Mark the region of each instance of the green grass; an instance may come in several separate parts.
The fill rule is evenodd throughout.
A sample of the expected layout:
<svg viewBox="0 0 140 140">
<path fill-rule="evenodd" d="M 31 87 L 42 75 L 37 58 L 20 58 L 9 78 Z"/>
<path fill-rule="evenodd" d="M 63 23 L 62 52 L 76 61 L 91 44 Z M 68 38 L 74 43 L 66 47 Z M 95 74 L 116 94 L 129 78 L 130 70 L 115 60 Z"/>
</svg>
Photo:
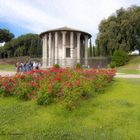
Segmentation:
<svg viewBox="0 0 140 140">
<path fill-rule="evenodd" d="M 140 74 L 140 70 L 136 69 L 122 68 L 117 68 L 117 72 L 119 73 L 130 74 Z"/>
<path fill-rule="evenodd" d="M 94 98 L 82 102 L 80 106 L 72 112 L 68 111 L 60 104 L 52 104 L 48 106 L 40 106 L 36 105 L 34 101 L 21 101 L 15 98 L 10 97 L 4 98 L 0 97 L 0 140 L 33 140 L 31 139 L 40 140 L 44 139 L 51 140 L 140 140 L 140 89 L 139 82 L 140 84 L 140 79 L 115 79 L 115 81 L 107 88 L 105 93 L 101 94 Z"/>
<path fill-rule="evenodd" d="M 119 73 L 132 74 L 140 74 L 140 56 L 135 56 L 131 57 L 129 62 L 125 65 L 117 68 L 117 72 Z"/>
<path fill-rule="evenodd" d="M 15 68 L 15 66 L 11 64 L 0 64 L 0 71 L 16 71 Z"/>
</svg>

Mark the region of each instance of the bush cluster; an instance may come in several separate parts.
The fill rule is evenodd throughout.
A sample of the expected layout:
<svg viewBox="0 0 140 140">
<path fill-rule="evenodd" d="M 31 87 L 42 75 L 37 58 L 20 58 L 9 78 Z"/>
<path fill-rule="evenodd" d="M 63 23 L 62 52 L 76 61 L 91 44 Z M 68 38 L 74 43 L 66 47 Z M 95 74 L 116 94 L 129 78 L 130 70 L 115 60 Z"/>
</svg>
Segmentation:
<svg viewBox="0 0 140 140">
<path fill-rule="evenodd" d="M 115 51 L 113 55 L 111 64 L 110 65 L 111 68 L 117 67 L 125 65 L 128 61 L 128 54 L 122 50 L 118 50 L 116 51 Z"/>
<path fill-rule="evenodd" d="M 86 70 L 82 69 L 72 69 L 56 67 L 56 66 L 47 70 L 32 70 L 32 71 L 21 74 L 16 74 L 15 76 L 7 77 L 0 77 L 0 92 L 1 96 L 15 96 L 23 100 L 36 100 L 36 102 L 40 105 L 47 105 L 54 102 L 62 102 L 67 109 L 71 110 L 75 108 L 83 99 L 86 99 L 103 90 L 108 83 L 112 81 L 113 77 L 115 74 L 115 70 L 113 69 L 90 69 Z"/>
</svg>

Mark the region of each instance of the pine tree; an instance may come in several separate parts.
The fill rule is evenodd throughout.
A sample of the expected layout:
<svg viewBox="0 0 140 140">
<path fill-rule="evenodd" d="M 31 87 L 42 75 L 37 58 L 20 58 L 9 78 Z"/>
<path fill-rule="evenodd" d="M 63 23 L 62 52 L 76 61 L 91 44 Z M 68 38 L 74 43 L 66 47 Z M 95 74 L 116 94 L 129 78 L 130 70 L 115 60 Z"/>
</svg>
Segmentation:
<svg viewBox="0 0 140 140">
<path fill-rule="evenodd" d="M 95 57 L 95 46 L 93 44 L 92 49 L 92 56 Z"/>
</svg>

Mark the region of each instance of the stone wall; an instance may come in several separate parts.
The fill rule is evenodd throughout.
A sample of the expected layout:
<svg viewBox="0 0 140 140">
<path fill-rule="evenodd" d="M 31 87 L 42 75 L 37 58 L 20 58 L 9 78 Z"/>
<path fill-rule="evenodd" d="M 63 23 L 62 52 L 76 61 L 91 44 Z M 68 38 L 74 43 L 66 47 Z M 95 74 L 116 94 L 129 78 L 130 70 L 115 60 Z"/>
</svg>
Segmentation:
<svg viewBox="0 0 140 140">
<path fill-rule="evenodd" d="M 88 64 L 90 68 L 106 68 L 111 61 L 111 57 L 91 57 L 93 58 L 88 58 Z M 82 65 L 86 65 L 84 63 L 84 59 L 82 59 L 81 62 Z"/>
<path fill-rule="evenodd" d="M 88 58 L 88 66 L 91 68 L 107 68 L 108 65 L 111 61 L 111 57 L 91 57 L 93 58 Z M 77 63 L 76 58 L 75 59 L 67 58 L 65 59 L 59 59 L 58 62 L 61 67 L 73 67 L 74 68 Z M 83 67 L 87 67 L 85 64 L 85 59 L 81 59 L 80 62 L 81 63 Z"/>
</svg>

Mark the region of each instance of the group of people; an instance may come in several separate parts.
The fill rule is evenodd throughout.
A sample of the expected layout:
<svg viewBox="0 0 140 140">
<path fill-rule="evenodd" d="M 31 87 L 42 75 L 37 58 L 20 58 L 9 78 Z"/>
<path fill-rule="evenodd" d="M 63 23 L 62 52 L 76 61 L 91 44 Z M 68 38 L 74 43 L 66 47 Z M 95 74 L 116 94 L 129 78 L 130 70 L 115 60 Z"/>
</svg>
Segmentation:
<svg viewBox="0 0 140 140">
<path fill-rule="evenodd" d="M 21 62 L 22 63 L 18 62 L 15 64 L 16 68 L 16 71 L 19 72 L 26 72 L 30 71 L 34 69 L 40 69 L 41 65 L 41 63 L 40 62 L 31 61 L 23 63 Z"/>
</svg>

